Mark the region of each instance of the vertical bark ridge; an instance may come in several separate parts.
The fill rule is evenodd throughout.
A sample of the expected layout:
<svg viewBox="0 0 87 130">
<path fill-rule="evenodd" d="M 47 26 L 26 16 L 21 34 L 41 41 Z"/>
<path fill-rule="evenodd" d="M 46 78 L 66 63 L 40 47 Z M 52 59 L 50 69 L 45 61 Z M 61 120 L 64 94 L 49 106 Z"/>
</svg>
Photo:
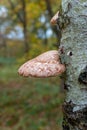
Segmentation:
<svg viewBox="0 0 87 130">
<path fill-rule="evenodd" d="M 85 82 L 81 82 L 78 80 L 81 75 L 82 73 L 82 75 L 81 79 L 84 80 L 87 80 L 87 72 L 86 68 L 87 64 L 87 0 L 62 0 L 62 6 L 63 12 L 67 12 L 67 14 L 67 15 L 70 19 L 70 24 L 64 29 L 62 33 L 61 46 L 65 47 L 64 48 L 64 51 L 65 53 L 61 55 L 61 61 L 65 63 L 66 65 L 66 86 L 67 84 L 69 91 L 68 89 L 66 100 L 63 106 L 64 118 L 65 124 L 65 126 L 63 121 L 63 130 L 87 130 L 87 86 L 86 81 Z M 68 12 L 67 11 L 68 7 L 69 4 L 70 6 L 70 8 Z M 69 55 L 69 52 L 72 52 L 72 56 Z"/>
</svg>

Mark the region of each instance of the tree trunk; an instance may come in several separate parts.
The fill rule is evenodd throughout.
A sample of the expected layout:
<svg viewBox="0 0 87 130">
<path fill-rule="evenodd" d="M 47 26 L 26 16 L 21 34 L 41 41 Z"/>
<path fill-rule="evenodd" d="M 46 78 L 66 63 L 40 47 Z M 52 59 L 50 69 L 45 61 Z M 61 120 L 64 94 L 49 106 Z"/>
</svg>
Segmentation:
<svg viewBox="0 0 87 130">
<path fill-rule="evenodd" d="M 23 16 L 24 19 L 22 23 L 23 24 L 23 28 L 24 38 L 24 45 L 25 49 L 24 50 L 26 54 L 28 53 L 29 49 L 28 41 L 27 30 L 27 23 L 26 10 L 26 4 L 25 0 L 20 1 L 22 2 Z"/>
<path fill-rule="evenodd" d="M 19 20 L 22 24 L 23 28 L 24 40 L 24 53 L 27 55 L 29 51 L 28 37 L 27 32 L 27 23 L 26 10 L 26 4 L 25 0 L 21 0 L 21 3 L 20 3 L 22 7 L 22 11 L 20 14 L 20 11 L 16 12 L 15 11 L 16 4 L 11 0 L 8 0 L 8 1 L 10 4 L 11 8 L 17 16 Z"/>
<path fill-rule="evenodd" d="M 61 57 L 61 62 L 66 64 L 66 78 L 65 85 L 67 89 L 67 96 L 65 101 L 63 105 L 63 116 L 64 114 L 63 123 L 63 130 L 87 130 L 87 0 L 62 0 L 62 7 L 64 14 L 66 14 L 70 20 L 70 23 L 64 28 L 62 32 L 62 36 L 60 49 L 60 51 L 62 47 L 62 51 L 63 50 L 60 57 Z"/>
<path fill-rule="evenodd" d="M 29 51 L 28 39 L 27 32 L 27 28 L 26 24 L 23 23 L 23 27 L 24 25 L 23 29 L 24 39 L 24 53 L 26 53 L 26 55 Z"/>
</svg>

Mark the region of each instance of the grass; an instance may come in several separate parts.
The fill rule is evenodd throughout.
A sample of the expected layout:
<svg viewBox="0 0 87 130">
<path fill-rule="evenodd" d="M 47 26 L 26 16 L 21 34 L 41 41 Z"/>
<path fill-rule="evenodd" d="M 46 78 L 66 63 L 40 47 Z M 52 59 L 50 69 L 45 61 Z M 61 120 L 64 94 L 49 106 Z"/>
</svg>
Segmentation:
<svg viewBox="0 0 87 130">
<path fill-rule="evenodd" d="M 0 130 L 61 130 L 61 125 L 60 127 L 62 120 L 62 116 L 61 105 L 63 101 L 64 95 L 60 90 L 60 80 L 58 77 L 56 78 L 39 79 L 31 78 L 26 78 L 20 77 L 17 73 L 18 66 L 5 66 L 0 68 Z"/>
</svg>

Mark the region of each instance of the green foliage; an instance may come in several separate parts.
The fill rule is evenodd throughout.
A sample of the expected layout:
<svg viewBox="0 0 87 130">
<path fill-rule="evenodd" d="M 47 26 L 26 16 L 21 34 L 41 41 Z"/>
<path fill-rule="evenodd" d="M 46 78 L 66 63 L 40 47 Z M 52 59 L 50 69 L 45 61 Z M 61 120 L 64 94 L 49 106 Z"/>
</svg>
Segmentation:
<svg viewBox="0 0 87 130">
<path fill-rule="evenodd" d="M 14 59 L 16 58 L 10 57 L 8 58 L 4 57 L 0 57 L 0 66 L 8 65 L 13 64 L 14 64 L 16 60 Z"/>
<path fill-rule="evenodd" d="M 24 58 L 25 41 L 26 39 L 28 46 L 29 44 L 29 48 L 28 59 L 29 59 L 47 50 L 53 49 L 53 45 L 55 44 L 57 40 L 56 39 L 55 32 L 53 32 L 52 36 L 49 36 L 45 33 L 49 30 L 47 29 L 51 29 L 50 21 L 49 12 L 47 9 L 47 6 L 46 1 L 36 0 L 32 1 L 30 0 L 26 0 L 25 3 L 26 8 L 25 9 L 25 13 L 23 9 L 23 1 L 17 0 L 18 1 L 11 0 L 3 0 L 2 5 L 5 6 L 8 10 L 8 14 L 6 18 L 5 19 L 5 23 L 6 23 L 9 25 L 5 27 L 4 36 L 5 36 L 10 33 L 9 32 L 13 31 L 13 32 L 17 33 L 15 29 L 16 25 L 17 26 L 21 27 L 22 30 L 24 30 L 24 24 L 26 24 L 26 30 L 27 36 L 25 40 L 21 39 L 17 40 L 16 38 L 14 39 L 6 39 L 6 47 L 3 46 L 3 49 L 0 49 L 1 50 L 0 54 L 3 55 L 8 56 L 8 55 L 12 57 L 12 56 L 20 58 L 20 60 Z M 50 0 L 49 3 L 51 6 L 54 13 L 57 11 L 60 6 L 61 1 L 55 1 L 57 0 L 52 1 Z M 43 32 L 41 37 L 40 38 L 38 32 L 41 30 Z M 11 1 L 12 1 L 13 5 L 13 9 L 10 2 Z M 26 18 L 24 17 L 24 12 L 25 14 L 26 14 Z M 44 17 L 44 21 L 41 19 L 43 19 L 42 16 Z M 4 26 L 4 23 L 0 24 Z M 20 17 L 23 19 L 22 21 L 20 18 Z"/>
<path fill-rule="evenodd" d="M 44 130 L 48 128 L 53 130 L 58 129 L 60 130 L 60 125 L 62 120 L 61 107 L 61 103 L 63 102 L 63 98 L 64 96 L 60 91 L 58 81 L 60 79 L 56 78 L 40 79 L 28 78 L 30 79 L 23 78 L 18 76 L 16 72 L 18 67 L 16 66 L 6 66 L 8 67 L 1 68 L 0 71 L 0 81 L 2 81 L 0 84 L 1 84 L 0 89 L 0 129 L 3 130 L 11 130 L 9 129 L 18 130 L 29 130 L 27 129 L 34 130 Z"/>
</svg>

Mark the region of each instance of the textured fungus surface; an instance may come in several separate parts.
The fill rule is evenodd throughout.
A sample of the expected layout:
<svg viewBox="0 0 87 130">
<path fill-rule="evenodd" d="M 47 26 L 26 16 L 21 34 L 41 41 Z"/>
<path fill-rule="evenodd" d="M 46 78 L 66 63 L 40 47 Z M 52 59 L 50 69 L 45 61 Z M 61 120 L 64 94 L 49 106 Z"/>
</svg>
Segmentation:
<svg viewBox="0 0 87 130">
<path fill-rule="evenodd" d="M 50 51 L 49 51 L 42 54 L 31 60 L 30 60 L 22 65 L 19 69 L 18 72 L 20 75 L 27 77 L 29 76 L 30 77 L 43 77 L 41 78 L 46 77 L 56 76 L 64 72 L 65 71 L 65 67 L 62 63 L 61 65 L 58 54 L 58 51 L 54 50 Z"/>
</svg>

